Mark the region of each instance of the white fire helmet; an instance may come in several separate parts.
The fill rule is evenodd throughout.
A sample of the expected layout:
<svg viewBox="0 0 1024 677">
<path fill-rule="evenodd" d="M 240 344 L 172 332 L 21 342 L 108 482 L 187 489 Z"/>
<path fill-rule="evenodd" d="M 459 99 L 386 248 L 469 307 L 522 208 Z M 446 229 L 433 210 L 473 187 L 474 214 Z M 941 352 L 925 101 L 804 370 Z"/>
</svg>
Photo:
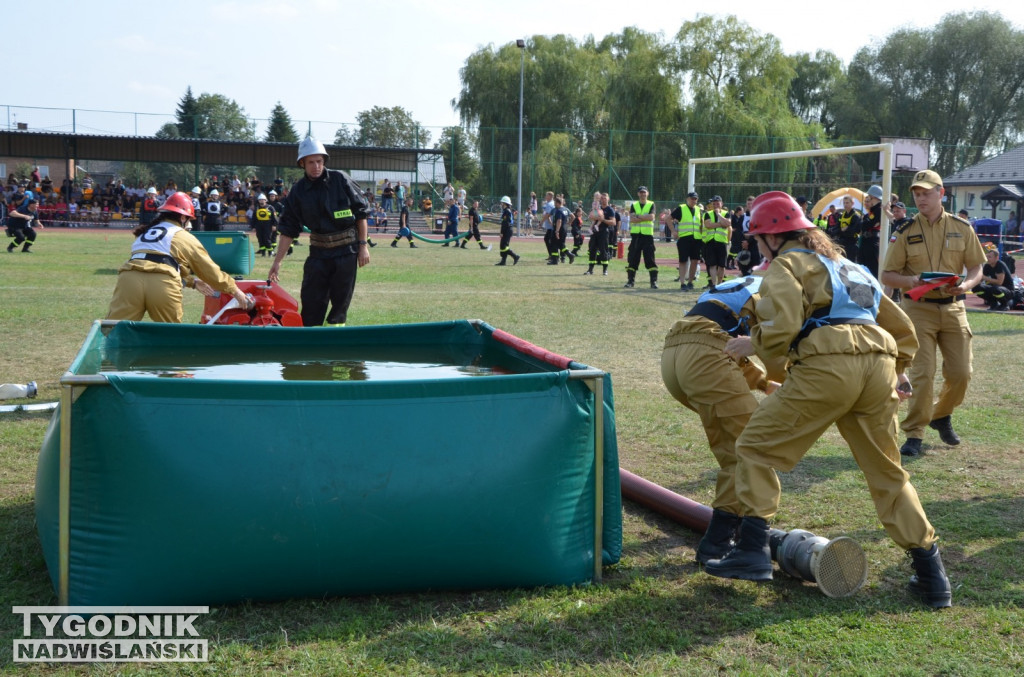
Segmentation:
<svg viewBox="0 0 1024 677">
<path fill-rule="evenodd" d="M 500 200 L 501 204 L 505 204 L 511 206 L 512 204 L 510 197 L 506 196 L 502 196 Z"/>
<path fill-rule="evenodd" d="M 323 144 L 312 137 L 308 136 L 299 143 L 298 150 L 297 165 L 301 167 L 301 160 L 306 157 L 312 155 L 323 155 L 326 162 L 329 157 Z"/>
</svg>

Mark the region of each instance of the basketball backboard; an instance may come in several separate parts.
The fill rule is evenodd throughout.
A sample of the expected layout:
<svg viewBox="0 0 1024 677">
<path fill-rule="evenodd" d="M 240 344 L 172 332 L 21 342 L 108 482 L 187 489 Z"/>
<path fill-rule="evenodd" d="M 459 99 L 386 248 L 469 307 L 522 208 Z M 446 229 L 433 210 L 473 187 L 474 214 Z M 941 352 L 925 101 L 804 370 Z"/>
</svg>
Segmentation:
<svg viewBox="0 0 1024 677">
<path fill-rule="evenodd" d="M 893 143 L 892 164 L 891 169 L 895 171 L 915 172 L 929 167 L 930 150 L 932 139 L 928 138 L 896 137 L 880 137 L 880 143 Z M 879 171 L 884 170 L 884 154 L 879 152 Z"/>
</svg>

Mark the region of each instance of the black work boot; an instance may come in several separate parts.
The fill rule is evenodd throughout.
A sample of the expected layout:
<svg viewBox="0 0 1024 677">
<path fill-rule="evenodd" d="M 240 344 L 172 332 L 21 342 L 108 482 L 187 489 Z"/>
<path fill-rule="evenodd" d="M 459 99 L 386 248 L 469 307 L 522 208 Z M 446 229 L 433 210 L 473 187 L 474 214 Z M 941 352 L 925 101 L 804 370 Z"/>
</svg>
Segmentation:
<svg viewBox="0 0 1024 677">
<path fill-rule="evenodd" d="M 919 438 L 907 438 L 905 442 L 900 449 L 901 455 L 911 457 L 920 456 L 922 440 Z"/>
<path fill-rule="evenodd" d="M 938 432 L 941 439 L 945 444 L 952 446 L 959 445 L 961 440 L 954 430 L 951 424 L 951 416 L 947 416 L 930 421 L 929 427 L 930 427 Z"/>
<path fill-rule="evenodd" d="M 773 568 L 769 545 L 769 528 L 765 519 L 757 517 L 743 517 L 739 526 L 736 544 L 724 558 L 708 560 L 705 565 L 705 571 L 713 576 L 756 581 L 771 580 Z"/>
<path fill-rule="evenodd" d="M 709 560 L 722 558 L 726 556 L 733 546 L 733 541 L 741 520 L 740 516 L 715 508 L 707 529 L 696 550 L 696 561 L 701 564 L 706 564 Z"/>
<path fill-rule="evenodd" d="M 909 586 L 914 593 L 921 596 L 926 605 L 935 608 L 946 608 L 951 606 L 951 586 L 938 550 L 937 544 L 933 544 L 931 548 L 927 550 L 923 548 L 913 548 L 909 550 L 912 560 L 911 566 L 917 573 L 910 578 Z"/>
</svg>

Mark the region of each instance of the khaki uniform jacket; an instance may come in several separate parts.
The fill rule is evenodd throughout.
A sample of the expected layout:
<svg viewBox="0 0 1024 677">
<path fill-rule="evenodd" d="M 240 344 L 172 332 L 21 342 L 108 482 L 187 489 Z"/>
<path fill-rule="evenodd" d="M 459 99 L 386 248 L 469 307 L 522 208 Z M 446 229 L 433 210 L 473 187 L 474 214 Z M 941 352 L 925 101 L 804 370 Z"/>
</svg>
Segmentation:
<svg viewBox="0 0 1024 677">
<path fill-rule="evenodd" d="M 171 254 L 180 265 L 180 273 L 171 266 L 142 259 L 130 259 L 120 267 L 119 271 L 139 271 L 151 273 L 161 273 L 173 277 L 181 277 L 183 285 L 194 288 L 194 278 L 198 277 L 218 291 L 233 294 L 238 290 L 233 278 L 222 271 L 218 265 L 211 259 L 207 251 L 195 236 L 183 230 L 174 235 L 170 245 Z"/>
<path fill-rule="evenodd" d="M 756 308 L 757 323 L 752 326 L 751 336 L 754 349 L 763 362 L 786 356 L 793 362 L 816 355 L 885 353 L 896 358 L 896 372 L 904 373 L 919 345 L 911 320 L 899 307 L 883 294 L 880 304 L 876 325 L 842 324 L 817 328 L 799 342 L 796 350 L 791 352 L 790 348 L 806 321 L 816 309 L 830 306 L 832 301 L 831 276 L 816 254 L 789 251 L 801 245 L 793 241 L 785 243 L 766 271 Z"/>
<path fill-rule="evenodd" d="M 948 272 L 961 275 L 965 270 L 985 263 L 986 257 L 976 234 L 970 223 L 945 211 L 935 224 L 930 224 L 923 214 L 917 214 L 910 225 L 891 235 L 883 270 L 905 275 L 918 275 L 924 272 Z M 948 298 L 950 294 L 946 286 L 926 293 L 924 298 Z"/>
</svg>

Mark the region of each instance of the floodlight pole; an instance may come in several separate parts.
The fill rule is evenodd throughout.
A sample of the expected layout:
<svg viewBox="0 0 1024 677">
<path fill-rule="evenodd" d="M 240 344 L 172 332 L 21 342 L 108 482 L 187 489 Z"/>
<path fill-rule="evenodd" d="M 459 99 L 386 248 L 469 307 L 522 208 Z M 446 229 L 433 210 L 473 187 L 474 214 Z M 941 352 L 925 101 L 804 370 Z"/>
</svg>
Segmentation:
<svg viewBox="0 0 1024 677">
<path fill-rule="evenodd" d="M 516 228 L 517 236 L 521 236 L 521 225 L 523 217 L 522 184 L 523 133 L 524 78 L 525 60 L 525 40 L 521 39 L 516 39 L 516 45 L 521 51 L 521 65 L 519 99 L 519 134 L 518 151 L 517 174 L 517 209 Z"/>
</svg>

